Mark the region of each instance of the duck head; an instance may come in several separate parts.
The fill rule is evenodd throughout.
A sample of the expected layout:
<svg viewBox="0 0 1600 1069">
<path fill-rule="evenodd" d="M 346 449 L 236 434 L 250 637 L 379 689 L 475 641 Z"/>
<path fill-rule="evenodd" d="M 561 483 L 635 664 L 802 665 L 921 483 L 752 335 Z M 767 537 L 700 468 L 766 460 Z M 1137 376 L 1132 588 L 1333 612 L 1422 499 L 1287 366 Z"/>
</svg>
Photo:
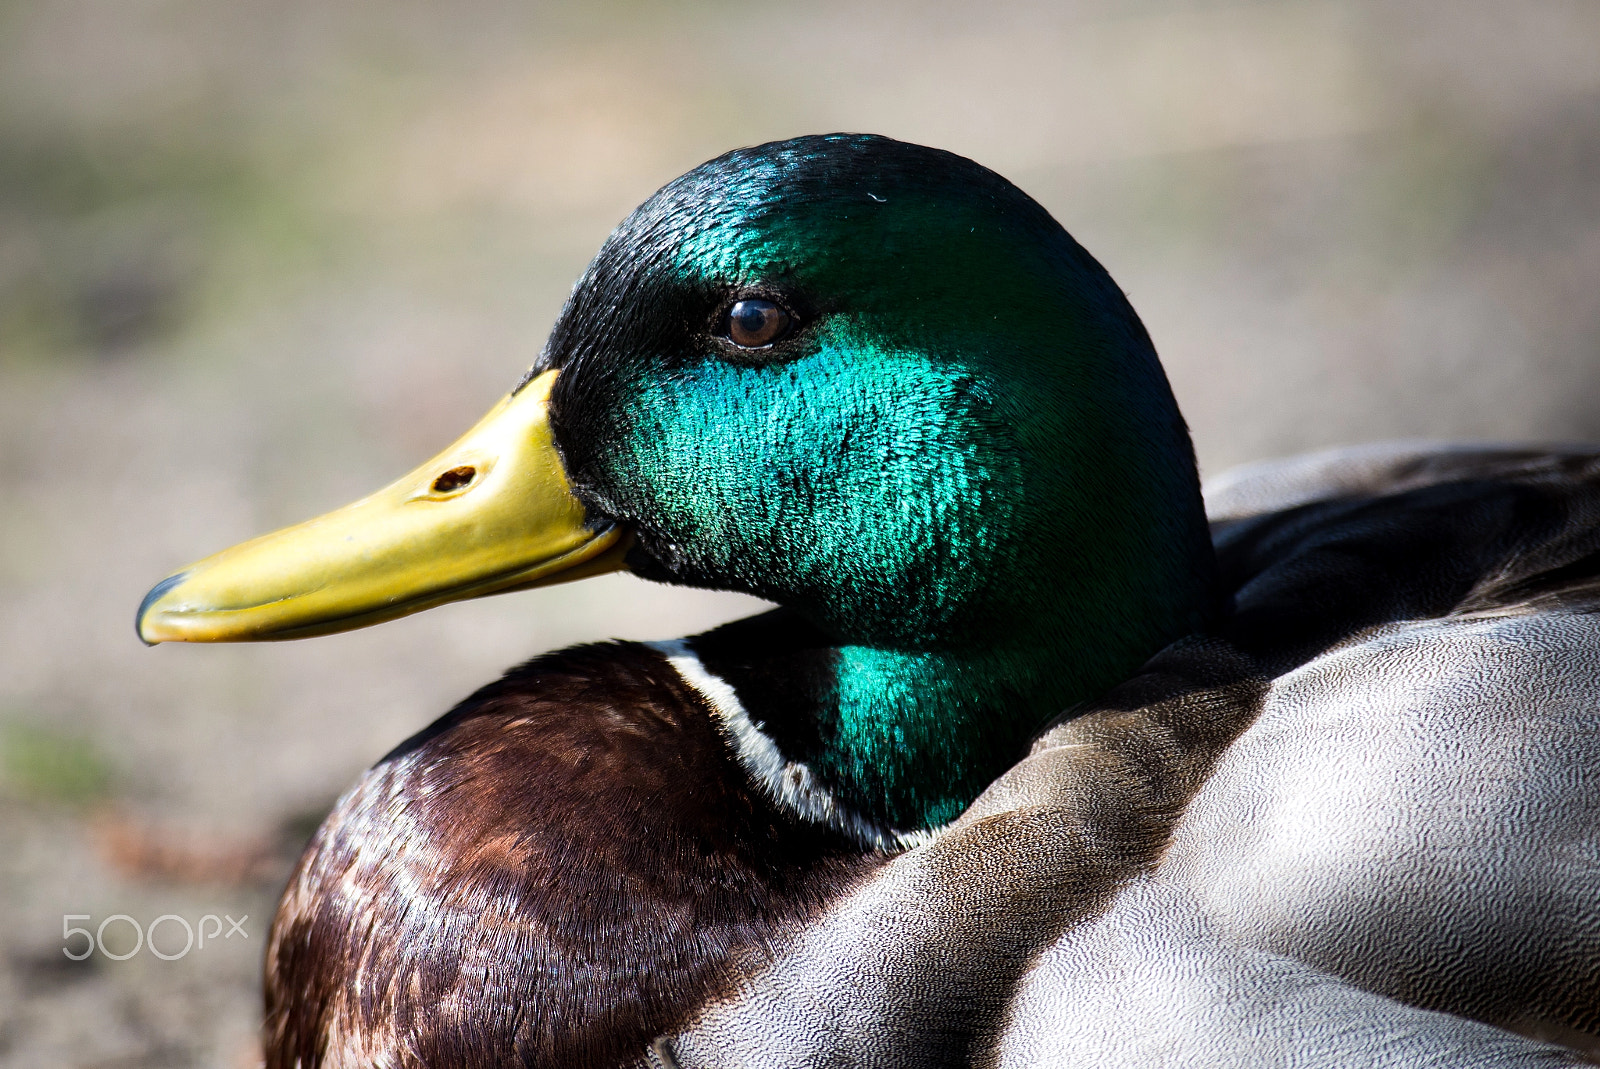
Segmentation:
<svg viewBox="0 0 1600 1069">
<path fill-rule="evenodd" d="M 1187 432 L 1146 332 L 1113 280 L 1041 207 L 1002 177 L 954 154 L 871 136 L 831 135 L 736 150 L 698 167 L 653 195 L 613 232 L 575 288 L 540 358 L 517 388 L 460 442 L 389 488 L 344 510 L 224 552 L 162 581 L 140 607 L 139 634 L 150 643 L 299 637 L 364 625 L 451 600 L 625 568 L 653 580 L 752 593 L 784 606 L 779 615 L 690 640 L 783 751 L 874 827 L 915 831 L 951 820 L 1048 720 L 1122 679 L 1163 645 L 1203 625 L 1214 603 L 1212 553 Z"/>
</svg>

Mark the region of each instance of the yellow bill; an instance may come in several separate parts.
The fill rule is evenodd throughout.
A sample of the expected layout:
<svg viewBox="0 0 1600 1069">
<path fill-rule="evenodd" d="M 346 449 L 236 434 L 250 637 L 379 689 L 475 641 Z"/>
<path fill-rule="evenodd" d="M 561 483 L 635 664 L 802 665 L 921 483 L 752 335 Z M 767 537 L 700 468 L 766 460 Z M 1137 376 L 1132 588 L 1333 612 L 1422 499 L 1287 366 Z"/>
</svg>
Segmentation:
<svg viewBox="0 0 1600 1069">
<path fill-rule="evenodd" d="M 569 484 L 548 423 L 548 397 L 559 372 L 549 370 L 503 400 L 451 447 L 390 486 L 337 511 L 250 541 L 204 559 L 155 585 L 140 607 L 136 626 L 143 641 L 235 641 L 297 638 L 354 629 L 452 601 L 620 570 L 628 543 L 616 526 L 591 527 Z"/>
</svg>

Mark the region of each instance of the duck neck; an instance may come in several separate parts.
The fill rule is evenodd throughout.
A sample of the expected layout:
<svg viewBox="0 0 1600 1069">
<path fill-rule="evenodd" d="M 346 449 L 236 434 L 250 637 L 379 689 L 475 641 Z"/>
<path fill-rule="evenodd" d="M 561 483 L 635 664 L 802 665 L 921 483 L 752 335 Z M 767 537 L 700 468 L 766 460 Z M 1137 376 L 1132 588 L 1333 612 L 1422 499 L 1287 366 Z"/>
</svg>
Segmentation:
<svg viewBox="0 0 1600 1069">
<path fill-rule="evenodd" d="M 1083 642 L 1065 638 L 1061 628 L 1042 626 L 1025 639 L 983 648 L 904 650 L 838 643 L 791 611 L 782 609 L 725 626 L 676 645 L 678 653 L 694 658 L 678 665 L 705 692 L 715 692 L 725 724 L 746 768 L 774 794 L 809 817 L 832 824 L 875 846 L 907 845 L 960 814 L 993 779 L 1022 756 L 1028 744 L 1047 723 L 1132 674 L 1162 646 L 1195 628 L 1200 619 L 1190 614 L 1085 658 Z"/>
</svg>

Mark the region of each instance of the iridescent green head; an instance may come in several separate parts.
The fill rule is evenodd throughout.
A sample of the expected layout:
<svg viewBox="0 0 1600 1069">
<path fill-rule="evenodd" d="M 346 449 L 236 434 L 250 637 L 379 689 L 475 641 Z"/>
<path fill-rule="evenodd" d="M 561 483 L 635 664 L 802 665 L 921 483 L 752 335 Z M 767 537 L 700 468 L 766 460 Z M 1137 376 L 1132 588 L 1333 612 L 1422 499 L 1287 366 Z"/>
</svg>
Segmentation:
<svg viewBox="0 0 1600 1069">
<path fill-rule="evenodd" d="M 754 593 L 794 609 L 836 644 L 821 730 L 804 755 L 856 803 L 896 827 L 932 824 L 955 814 L 1045 720 L 1125 677 L 1162 645 L 1201 626 L 1212 602 L 1212 555 L 1186 430 L 1145 329 L 1109 275 L 1036 203 L 997 174 L 949 153 L 868 135 L 804 138 L 727 153 L 667 185 L 618 226 L 576 288 L 533 375 L 560 368 L 551 399 L 552 427 L 577 495 L 590 512 L 636 531 L 629 566 L 650 578 Z M 915 785 L 931 776 L 949 781 L 942 790 Z"/>
<path fill-rule="evenodd" d="M 450 601 L 627 566 L 657 580 L 751 592 L 785 605 L 787 616 L 734 626 L 691 641 L 704 666 L 730 684 L 752 721 L 833 800 L 879 829 L 924 829 L 956 815 L 1050 718 L 1122 680 L 1164 644 L 1203 625 L 1212 604 L 1212 557 L 1188 436 L 1145 330 L 1112 280 L 1037 204 L 996 174 L 952 154 L 869 136 L 835 135 L 772 144 L 725 154 L 666 186 L 616 229 L 576 288 L 539 361 L 522 385 L 461 439 L 389 487 L 335 513 L 214 555 L 159 582 L 139 609 L 138 632 L 148 643 L 300 637 L 356 627 Z"/>
</svg>

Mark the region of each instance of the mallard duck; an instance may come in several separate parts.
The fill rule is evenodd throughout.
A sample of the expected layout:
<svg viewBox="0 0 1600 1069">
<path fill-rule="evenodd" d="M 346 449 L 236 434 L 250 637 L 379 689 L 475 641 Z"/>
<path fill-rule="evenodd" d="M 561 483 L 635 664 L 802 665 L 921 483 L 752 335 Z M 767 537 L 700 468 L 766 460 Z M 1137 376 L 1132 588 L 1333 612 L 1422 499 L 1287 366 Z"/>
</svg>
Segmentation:
<svg viewBox="0 0 1600 1069">
<path fill-rule="evenodd" d="M 1461 729 L 1487 745 L 1500 693 L 1529 679 L 1484 677 L 1462 629 L 1503 627 L 1507 640 L 1576 666 L 1572 693 L 1595 693 L 1594 643 L 1585 616 L 1594 550 L 1592 457 L 1483 461 L 1489 474 L 1426 459 L 1374 462 L 1341 483 L 1338 464 L 1253 475 L 1224 491 L 1213 542 L 1187 432 L 1146 331 L 1109 275 L 1026 194 L 971 160 L 879 137 L 832 134 L 730 152 L 669 183 L 617 227 L 575 288 L 538 360 L 512 393 L 451 448 L 386 489 L 343 510 L 212 556 L 156 584 L 137 617 L 146 642 L 293 638 L 361 626 L 449 601 L 624 569 L 660 581 L 749 592 L 782 607 L 675 643 L 591 645 L 540 656 L 489 685 L 382 759 L 339 803 L 307 849 L 279 907 L 266 960 L 269 1065 L 948 1064 L 1033 1056 L 1074 1031 L 1074 948 L 1115 935 L 1109 919 L 1153 935 L 1201 924 L 1223 972 L 1323 977 L 1381 1036 L 1402 1032 L 1531 1062 L 1556 1056 L 1491 1024 L 1564 1038 L 1596 1031 L 1593 821 L 1451 792 L 1475 780 L 1493 746 L 1378 778 L 1366 747 Z M 1427 857 L 1432 834 L 1476 833 L 1456 859 L 1576 903 L 1568 912 L 1503 924 L 1521 900 L 1491 879 L 1457 884 L 1450 904 L 1490 903 L 1494 926 L 1417 909 L 1362 928 L 1359 890 L 1439 894 L 1426 863 L 1401 873 L 1367 840 L 1316 853 L 1278 813 L 1317 799 L 1327 768 L 1354 794 L 1328 817 L 1358 839 L 1365 819 Z M 1332 1009 L 1285 1010 L 1288 988 L 1238 981 L 1251 1027 L 1327 1028 Z M 1544 967 L 1470 980 L 1463 971 L 1514 962 L 1531 933 L 1558 952 Z M 1594 810 L 1595 782 L 1570 763 L 1535 770 Z M 1449 680 L 1461 716 L 1419 723 L 1428 681 Z M 1441 783 L 1427 821 L 1395 801 L 1424 774 Z M 1238 891 L 1257 859 L 1301 897 Z M 1330 711 L 1372 705 L 1367 737 L 1329 727 Z M 1406 938 L 1433 933 L 1448 947 L 1419 971 Z M 1450 815 L 1481 801 L 1493 831 Z M 1556 841 L 1577 827 L 1575 860 L 1556 861 Z M 1407 650 L 1434 671 L 1414 680 Z"/>
</svg>

